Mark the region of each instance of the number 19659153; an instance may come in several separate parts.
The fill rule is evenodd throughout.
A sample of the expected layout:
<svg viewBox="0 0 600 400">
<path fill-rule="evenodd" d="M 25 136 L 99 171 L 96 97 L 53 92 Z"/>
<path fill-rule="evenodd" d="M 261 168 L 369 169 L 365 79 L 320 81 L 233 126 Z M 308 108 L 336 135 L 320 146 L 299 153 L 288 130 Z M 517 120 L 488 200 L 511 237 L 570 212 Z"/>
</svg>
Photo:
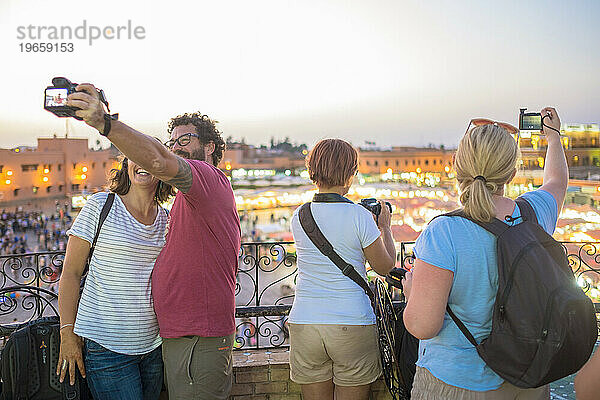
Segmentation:
<svg viewBox="0 0 600 400">
<path fill-rule="evenodd" d="M 40 43 L 34 42 L 36 43 L 25 42 L 27 43 L 19 43 L 20 51 L 23 52 L 36 52 L 34 53 L 43 52 L 74 52 L 74 46 L 72 42 L 60 43 Z"/>
</svg>

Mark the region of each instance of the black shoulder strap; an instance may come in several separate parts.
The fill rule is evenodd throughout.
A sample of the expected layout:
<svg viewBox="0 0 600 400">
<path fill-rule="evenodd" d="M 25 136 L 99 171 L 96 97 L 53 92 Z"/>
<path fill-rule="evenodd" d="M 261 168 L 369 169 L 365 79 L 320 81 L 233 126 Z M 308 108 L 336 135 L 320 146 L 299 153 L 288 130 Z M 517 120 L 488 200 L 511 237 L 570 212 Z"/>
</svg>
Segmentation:
<svg viewBox="0 0 600 400">
<path fill-rule="evenodd" d="M 462 322 L 454 313 L 447 304 L 446 309 L 446 310 L 452 319 L 456 324 L 465 337 L 466 337 L 473 346 L 477 347 L 478 345 L 475 339 L 468 329 L 467 328 Z"/>
<path fill-rule="evenodd" d="M 96 243 L 98 239 L 100 232 L 102 226 L 111 208 L 115 198 L 115 193 L 111 192 L 108 195 L 105 203 L 101 211 L 97 228 L 95 234 L 88 256 L 87 260 L 86 265 L 83 272 L 83 277 L 87 274 Z M 81 285 L 82 287 L 84 282 L 83 281 Z"/>
<path fill-rule="evenodd" d="M 537 217 L 533 208 L 529 202 L 523 198 L 519 197 L 515 200 L 515 201 L 520 210 L 521 216 L 535 224 L 539 224 L 538 223 Z"/>
<path fill-rule="evenodd" d="M 375 302 L 374 293 L 365 281 L 352 265 L 343 260 L 335 251 L 332 245 L 325 237 L 314 220 L 309 202 L 301 206 L 299 213 L 299 218 L 301 226 L 313 244 L 339 268 L 343 274 L 351 279 L 363 289 L 369 298 L 374 307 Z"/>
<path fill-rule="evenodd" d="M 316 193 L 313 197 L 313 202 L 336 203 L 349 203 L 354 204 L 351 200 L 337 193 Z"/>
<path fill-rule="evenodd" d="M 441 216 L 447 216 L 452 217 L 456 216 L 464 218 L 478 225 L 489 232 L 496 236 L 499 236 L 505 232 L 509 227 L 509 226 L 498 219 L 494 217 L 491 222 L 487 223 L 475 220 L 471 218 L 465 214 L 463 209 L 458 209 L 447 213 L 436 216 L 430 222 L 434 219 Z"/>
</svg>

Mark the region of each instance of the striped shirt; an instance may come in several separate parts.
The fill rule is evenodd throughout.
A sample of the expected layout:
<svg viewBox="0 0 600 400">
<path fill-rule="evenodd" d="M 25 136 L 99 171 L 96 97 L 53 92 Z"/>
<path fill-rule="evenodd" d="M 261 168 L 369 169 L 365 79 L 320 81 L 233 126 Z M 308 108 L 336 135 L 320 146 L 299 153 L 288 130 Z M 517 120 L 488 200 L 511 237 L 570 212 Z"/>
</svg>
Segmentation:
<svg viewBox="0 0 600 400">
<path fill-rule="evenodd" d="M 111 209 L 101 229 L 91 261 L 88 275 L 78 308 L 74 331 L 77 335 L 94 341 L 111 351 L 131 355 L 145 354 L 157 348 L 161 343 L 158 326 L 151 295 L 151 274 L 157 257 L 165 243 L 165 231 L 167 224 L 167 212 L 161 207 L 152 225 L 145 225 L 136 220 L 127 210 L 120 197 L 116 195 Z M 90 197 L 66 234 L 78 237 L 92 243 L 97 227 L 101 210 L 107 198 L 108 192 L 99 192 Z"/>
</svg>

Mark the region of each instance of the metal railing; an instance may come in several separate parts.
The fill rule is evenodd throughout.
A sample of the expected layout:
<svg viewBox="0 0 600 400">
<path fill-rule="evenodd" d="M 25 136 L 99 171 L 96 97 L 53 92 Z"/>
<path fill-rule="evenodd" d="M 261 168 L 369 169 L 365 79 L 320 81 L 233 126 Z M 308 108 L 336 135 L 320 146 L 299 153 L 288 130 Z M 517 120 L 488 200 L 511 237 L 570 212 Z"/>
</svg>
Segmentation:
<svg viewBox="0 0 600 400">
<path fill-rule="evenodd" d="M 252 242 L 242 244 L 239 256 L 239 268 L 235 290 L 236 302 L 236 348 L 241 349 L 278 347 L 287 345 L 288 332 L 286 324 L 293 299 L 297 275 L 296 256 L 294 242 Z M 0 336 L 7 334 L 19 324 L 47 315 L 57 315 L 57 301 L 58 283 L 64 260 L 64 251 L 48 252 L 0 256 Z M 586 292 L 595 299 L 600 296 L 600 242 L 562 242 L 570 264 L 579 283 Z M 411 266 L 415 260 L 412 251 L 415 242 L 404 242 L 400 244 L 399 261 L 403 266 Z M 600 313 L 600 304 L 596 302 L 596 309 Z"/>
</svg>

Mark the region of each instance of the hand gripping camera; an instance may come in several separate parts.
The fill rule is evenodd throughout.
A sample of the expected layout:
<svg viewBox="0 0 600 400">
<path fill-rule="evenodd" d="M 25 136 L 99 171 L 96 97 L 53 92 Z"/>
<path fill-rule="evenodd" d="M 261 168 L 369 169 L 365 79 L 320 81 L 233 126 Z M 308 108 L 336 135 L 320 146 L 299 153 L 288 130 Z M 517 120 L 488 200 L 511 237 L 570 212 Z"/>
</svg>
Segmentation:
<svg viewBox="0 0 600 400">
<path fill-rule="evenodd" d="M 381 204 L 374 198 L 364 198 L 366 199 L 361 199 L 359 204 L 364 207 L 371 212 L 376 216 L 376 220 L 378 221 L 378 218 L 381 213 Z M 390 203 L 386 201 L 385 203 L 390 211 L 390 214 L 392 211 L 392 207 Z"/>
<path fill-rule="evenodd" d="M 63 77 L 56 77 L 52 79 L 52 86 L 48 86 L 45 91 L 44 109 L 60 117 L 72 117 L 78 120 L 83 120 L 83 118 L 76 116 L 75 113 L 79 108 L 66 105 L 67 97 L 70 94 L 77 92 L 76 88 L 79 84 L 73 83 L 68 79 Z M 98 92 L 99 100 L 108 107 L 108 103 L 105 96 L 104 91 L 100 89 Z"/>
<path fill-rule="evenodd" d="M 374 198 L 364 198 L 366 199 L 361 199 L 359 204 L 361 205 L 374 214 L 375 216 L 379 216 L 381 212 L 381 204 Z M 386 201 L 385 203 L 388 207 L 388 208 L 392 213 L 392 208 L 390 203 Z"/>
</svg>

